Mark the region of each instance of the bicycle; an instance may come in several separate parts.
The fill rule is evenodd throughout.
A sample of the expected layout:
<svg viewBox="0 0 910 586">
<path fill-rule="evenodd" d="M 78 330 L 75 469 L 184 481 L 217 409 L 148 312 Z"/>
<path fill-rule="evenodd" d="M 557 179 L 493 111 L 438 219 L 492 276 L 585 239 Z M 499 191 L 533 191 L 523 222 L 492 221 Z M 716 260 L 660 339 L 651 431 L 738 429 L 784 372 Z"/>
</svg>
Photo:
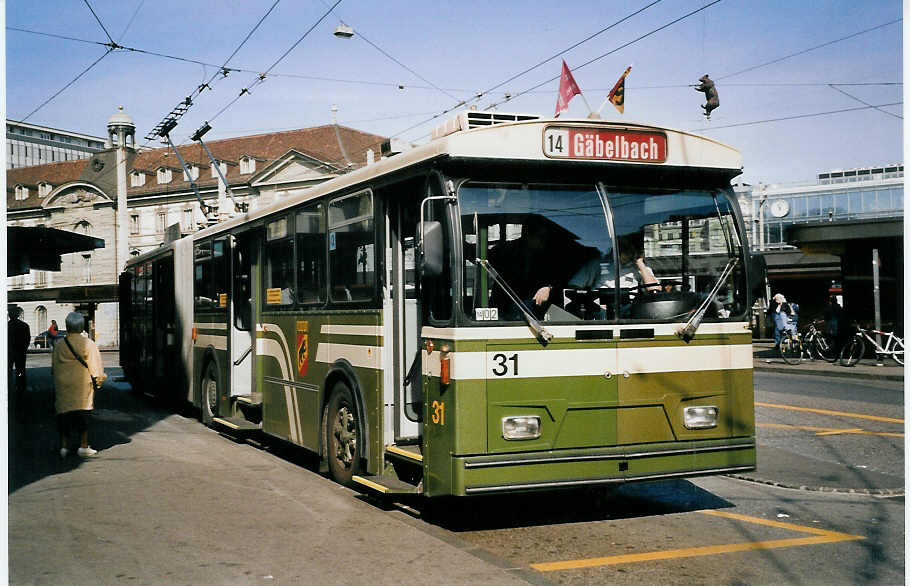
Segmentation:
<svg viewBox="0 0 910 586">
<path fill-rule="evenodd" d="M 816 327 L 816 323 L 820 324 L 823 322 L 811 322 L 805 331 L 803 343 L 811 359 L 817 357 L 828 362 L 835 362 L 838 358 L 834 345 L 827 335 Z"/>
<path fill-rule="evenodd" d="M 864 356 L 866 347 L 865 343 L 866 339 L 871 343 L 877 356 L 891 356 L 899 365 L 903 365 L 904 346 L 903 340 L 892 332 L 887 332 L 871 329 L 867 330 L 857 327 L 856 332 L 840 353 L 840 364 L 847 367 L 854 366 Z M 870 333 L 888 337 L 883 347 L 879 345 Z"/>
<path fill-rule="evenodd" d="M 784 362 L 791 365 L 800 363 L 805 350 L 803 342 L 799 333 L 787 328 L 781 332 L 780 342 L 778 348 L 778 350 Z"/>
</svg>

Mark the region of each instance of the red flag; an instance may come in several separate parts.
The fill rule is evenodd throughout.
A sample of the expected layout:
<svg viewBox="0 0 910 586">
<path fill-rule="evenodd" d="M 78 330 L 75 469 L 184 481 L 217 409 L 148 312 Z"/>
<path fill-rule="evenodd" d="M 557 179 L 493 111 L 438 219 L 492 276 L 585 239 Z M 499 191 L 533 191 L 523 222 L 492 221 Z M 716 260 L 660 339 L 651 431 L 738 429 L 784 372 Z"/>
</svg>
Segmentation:
<svg viewBox="0 0 910 586">
<path fill-rule="evenodd" d="M 630 72 L 632 66 L 628 66 L 609 94 L 607 99 L 612 103 L 620 113 L 624 113 L 624 82 L 626 77 Z"/>
<path fill-rule="evenodd" d="M 560 81 L 559 93 L 554 117 L 558 117 L 563 112 L 568 109 L 569 102 L 574 96 L 582 93 L 574 79 L 573 75 L 563 59 L 562 64 L 562 71 Z"/>
</svg>

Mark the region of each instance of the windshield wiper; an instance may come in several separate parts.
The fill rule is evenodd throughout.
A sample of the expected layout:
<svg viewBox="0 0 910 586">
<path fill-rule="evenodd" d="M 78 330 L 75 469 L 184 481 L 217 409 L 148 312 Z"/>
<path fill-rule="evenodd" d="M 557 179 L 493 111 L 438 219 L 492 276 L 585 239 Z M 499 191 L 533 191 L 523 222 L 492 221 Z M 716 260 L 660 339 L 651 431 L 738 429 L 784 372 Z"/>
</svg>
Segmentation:
<svg viewBox="0 0 910 586">
<path fill-rule="evenodd" d="M 508 284 L 490 264 L 488 260 L 477 258 L 476 262 L 485 269 L 492 278 L 498 284 L 517 307 L 541 344 L 545 346 L 552 340 L 553 336 L 533 315 Z"/>
<path fill-rule="evenodd" d="M 675 332 L 684 342 L 688 343 L 694 336 L 696 331 L 703 319 L 707 309 L 714 300 L 717 295 L 720 288 L 734 268 L 739 259 L 733 257 L 727 264 L 709 294 L 698 308 L 684 325 Z"/>
</svg>

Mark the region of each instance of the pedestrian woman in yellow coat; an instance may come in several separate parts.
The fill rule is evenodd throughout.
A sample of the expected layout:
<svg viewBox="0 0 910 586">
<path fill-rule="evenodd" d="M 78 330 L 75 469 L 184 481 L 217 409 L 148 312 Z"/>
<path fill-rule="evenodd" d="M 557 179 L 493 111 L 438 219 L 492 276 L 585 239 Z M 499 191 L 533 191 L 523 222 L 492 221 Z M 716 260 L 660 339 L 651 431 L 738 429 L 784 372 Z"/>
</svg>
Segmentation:
<svg viewBox="0 0 910 586">
<path fill-rule="evenodd" d="M 84 457 L 94 456 L 97 452 L 89 446 L 88 437 L 89 424 L 94 404 L 95 384 L 99 388 L 106 377 L 104 373 L 100 354 L 94 342 L 81 334 L 84 330 L 84 318 L 81 313 L 73 312 L 66 316 L 66 328 L 67 334 L 61 343 L 56 344 L 53 353 L 52 366 L 55 389 L 55 405 L 61 442 L 60 457 L 65 458 L 69 452 L 68 441 L 72 431 L 80 434 L 81 444 L 77 451 L 78 455 Z"/>
</svg>

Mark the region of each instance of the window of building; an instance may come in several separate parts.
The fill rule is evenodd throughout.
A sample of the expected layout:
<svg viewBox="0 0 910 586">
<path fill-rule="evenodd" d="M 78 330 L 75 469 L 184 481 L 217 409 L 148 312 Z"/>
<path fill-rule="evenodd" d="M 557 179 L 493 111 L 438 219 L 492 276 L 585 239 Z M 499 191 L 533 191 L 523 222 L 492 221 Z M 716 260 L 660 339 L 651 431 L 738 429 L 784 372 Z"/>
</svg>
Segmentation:
<svg viewBox="0 0 910 586">
<path fill-rule="evenodd" d="M 49 195 L 52 190 L 53 186 L 47 182 L 43 182 L 38 184 L 38 196 L 43 197 Z"/>
<path fill-rule="evenodd" d="M 82 255 L 83 263 L 82 267 L 83 277 L 83 283 L 87 284 L 92 282 L 92 271 L 91 267 L 92 261 L 92 257 L 90 253 Z"/>
<path fill-rule="evenodd" d="M 192 208 L 182 210 L 183 211 L 182 230 L 186 232 L 192 231 L 195 229 L 194 212 Z"/>
<path fill-rule="evenodd" d="M 24 200 L 28 198 L 28 188 L 23 185 L 18 185 L 15 187 L 14 200 Z"/>
<path fill-rule="evenodd" d="M 326 299 L 325 290 L 325 222 L 323 204 L 317 204 L 297 213 L 295 225 L 296 229 L 297 269 L 297 298 L 300 303 L 308 304 L 321 302 Z"/>
<path fill-rule="evenodd" d="M 42 305 L 43 306 L 38 306 L 35 310 L 35 320 L 37 333 L 40 333 L 46 331 L 48 327 L 47 316 L 47 312 L 46 307 Z"/>
<path fill-rule="evenodd" d="M 274 309 L 283 306 L 291 306 L 294 302 L 294 242 L 289 224 L 289 217 L 284 217 L 267 224 L 263 285 L 264 305 L 266 309 Z"/>
<path fill-rule="evenodd" d="M 130 235 L 138 235 L 140 232 L 140 217 L 138 212 L 134 212 L 130 214 Z"/>
<path fill-rule="evenodd" d="M 47 286 L 47 271 L 41 270 L 36 270 L 32 273 L 34 274 L 34 282 L 35 286 L 42 287 Z"/>
<path fill-rule="evenodd" d="M 171 182 L 172 178 L 172 173 L 171 169 L 164 167 L 157 169 L 157 180 L 158 184 L 165 184 Z"/>
<path fill-rule="evenodd" d="M 328 210 L 328 231 L 331 295 L 334 301 L 366 301 L 374 298 L 375 266 L 375 255 L 372 195 L 371 191 L 363 191 L 336 199 L 330 202 Z"/>
<path fill-rule="evenodd" d="M 198 179 L 200 172 L 198 165 L 192 164 L 188 166 L 189 174 L 184 170 L 183 176 L 185 181 L 189 182 Z"/>
<path fill-rule="evenodd" d="M 139 172 L 134 170 L 131 174 L 131 186 L 135 187 L 139 187 L 144 185 L 146 180 L 145 173 Z"/>
<path fill-rule="evenodd" d="M 256 161 L 251 157 L 244 157 L 240 159 L 240 170 L 241 174 L 250 174 L 255 172 L 256 166 Z"/>
<path fill-rule="evenodd" d="M 227 163 L 223 162 L 218 162 L 218 165 L 222 174 L 226 176 L 227 172 Z M 210 165 L 211 171 L 211 177 L 216 179 L 219 175 L 214 164 Z"/>
<path fill-rule="evenodd" d="M 165 232 L 167 225 L 167 210 L 159 210 L 156 214 L 156 232 L 161 233 Z"/>
</svg>

